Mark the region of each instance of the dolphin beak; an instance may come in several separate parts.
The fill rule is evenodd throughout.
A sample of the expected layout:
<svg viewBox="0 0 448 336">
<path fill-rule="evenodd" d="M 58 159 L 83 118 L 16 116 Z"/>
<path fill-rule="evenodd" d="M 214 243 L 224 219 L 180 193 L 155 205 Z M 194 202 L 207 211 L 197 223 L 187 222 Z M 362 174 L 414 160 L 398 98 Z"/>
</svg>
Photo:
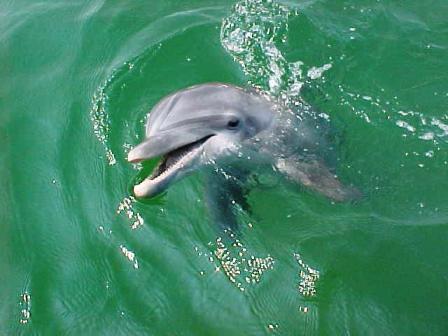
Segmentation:
<svg viewBox="0 0 448 336">
<path fill-rule="evenodd" d="M 128 154 L 128 161 L 134 163 L 160 156 L 175 150 L 181 147 L 195 142 L 203 138 L 214 135 L 213 131 L 209 129 L 190 128 L 179 130 L 175 129 L 167 131 L 163 131 L 157 134 L 149 136 L 141 143 L 132 149 Z"/>
<path fill-rule="evenodd" d="M 153 142 L 149 140 L 149 138 L 132 149 L 128 154 L 127 160 L 132 163 L 137 163 L 145 159 L 147 159 L 154 156 L 155 155 L 151 155 L 152 149 L 153 148 L 152 143 Z"/>
<path fill-rule="evenodd" d="M 179 179 L 191 170 L 206 141 L 215 134 L 212 130 L 205 128 L 200 128 L 188 129 L 183 128 L 174 130 L 164 131 L 148 137 L 128 153 L 128 161 L 134 163 L 161 156 L 159 163 L 153 170 L 153 172 L 140 183 L 134 186 L 134 193 L 136 197 L 152 197 L 162 192 L 174 181 Z"/>
</svg>

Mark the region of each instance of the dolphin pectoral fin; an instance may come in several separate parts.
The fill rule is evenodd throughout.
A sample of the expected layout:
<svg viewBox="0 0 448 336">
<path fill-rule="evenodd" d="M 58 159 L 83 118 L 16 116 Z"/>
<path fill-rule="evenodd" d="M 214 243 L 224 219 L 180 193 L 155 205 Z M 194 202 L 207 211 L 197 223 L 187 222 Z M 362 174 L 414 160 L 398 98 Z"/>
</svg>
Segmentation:
<svg viewBox="0 0 448 336">
<path fill-rule="evenodd" d="M 277 162 L 277 168 L 282 172 L 290 179 L 305 186 L 311 190 L 323 195 L 332 200 L 337 202 L 352 201 L 361 198 L 361 192 L 354 187 L 350 186 L 346 186 L 341 183 L 335 174 L 334 174 L 321 162 L 316 160 L 306 161 L 286 160 L 282 159 Z"/>
<path fill-rule="evenodd" d="M 245 196 L 247 195 L 244 186 L 244 182 L 247 176 L 243 173 L 238 173 L 238 177 L 221 172 L 213 172 L 213 176 L 207 176 L 205 192 L 205 196 L 211 218 L 221 230 L 229 229 L 235 232 L 238 231 L 238 209 L 250 213 L 250 207 Z"/>
</svg>

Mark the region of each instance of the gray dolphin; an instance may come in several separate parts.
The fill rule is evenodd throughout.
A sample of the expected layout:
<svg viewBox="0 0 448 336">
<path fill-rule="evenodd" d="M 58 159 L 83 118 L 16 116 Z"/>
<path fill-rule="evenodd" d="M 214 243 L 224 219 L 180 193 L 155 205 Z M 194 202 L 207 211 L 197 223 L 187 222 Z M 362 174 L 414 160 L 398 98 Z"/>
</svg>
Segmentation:
<svg viewBox="0 0 448 336">
<path fill-rule="evenodd" d="M 337 178 L 326 165 L 323 159 L 319 156 L 332 146 L 320 134 L 321 130 L 315 118 L 305 118 L 291 111 L 264 94 L 227 84 L 217 83 L 209 83 L 195 86 L 179 91 L 164 98 L 151 110 L 146 127 L 146 139 L 129 152 L 127 161 L 136 162 L 162 156 L 161 160 L 150 176 L 134 187 L 134 192 L 137 197 L 152 197 L 166 190 L 169 185 L 179 180 L 191 172 L 205 166 L 220 167 L 227 171 L 239 171 L 250 172 L 251 166 L 270 166 L 272 171 L 279 173 L 296 182 L 335 201 L 351 200 L 359 195 L 355 188 L 343 186 Z M 234 198 L 241 188 L 233 188 L 231 178 L 220 178 L 220 183 L 229 184 L 230 188 L 225 189 L 234 191 L 227 199 Z M 216 197 L 223 197 L 222 192 Z"/>
</svg>

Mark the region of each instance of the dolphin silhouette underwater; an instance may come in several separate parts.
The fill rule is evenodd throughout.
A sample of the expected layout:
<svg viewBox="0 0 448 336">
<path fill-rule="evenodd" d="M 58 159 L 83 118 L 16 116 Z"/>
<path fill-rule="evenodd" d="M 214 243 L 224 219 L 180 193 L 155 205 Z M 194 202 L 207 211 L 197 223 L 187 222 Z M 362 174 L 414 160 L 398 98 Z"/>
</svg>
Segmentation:
<svg viewBox="0 0 448 336">
<path fill-rule="evenodd" d="M 150 175 L 134 187 L 134 196 L 148 198 L 156 196 L 166 190 L 169 186 L 192 172 L 205 167 L 220 167 L 221 173 L 210 174 L 206 186 L 208 190 L 208 200 L 218 204 L 220 221 L 225 222 L 225 217 L 230 215 L 230 202 L 245 203 L 244 184 L 254 167 L 267 166 L 269 170 L 324 196 L 334 201 L 348 201 L 358 197 L 359 193 L 355 188 L 343 185 L 328 166 L 322 156 L 334 146 L 322 135 L 323 129 L 316 118 L 292 111 L 263 93 L 223 83 L 208 83 L 187 88 L 174 93 L 164 98 L 150 111 L 146 126 L 146 139 L 128 153 L 128 161 L 134 163 L 154 158 L 162 157 Z M 224 226 L 235 226 L 224 222 Z"/>
</svg>

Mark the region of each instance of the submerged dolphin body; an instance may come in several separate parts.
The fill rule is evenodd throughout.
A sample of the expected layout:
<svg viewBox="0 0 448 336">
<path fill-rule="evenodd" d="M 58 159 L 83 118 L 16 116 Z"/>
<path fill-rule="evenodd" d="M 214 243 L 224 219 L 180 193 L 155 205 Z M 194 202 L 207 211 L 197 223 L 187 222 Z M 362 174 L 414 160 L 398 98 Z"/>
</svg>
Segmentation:
<svg viewBox="0 0 448 336">
<path fill-rule="evenodd" d="M 283 107 L 260 93 L 221 83 L 212 83 L 191 87 L 177 92 L 161 100 L 150 112 L 146 128 L 146 139 L 128 153 L 128 161 L 136 162 L 162 156 L 161 160 L 150 176 L 134 187 L 134 192 L 137 197 L 152 197 L 166 190 L 168 186 L 193 171 L 204 166 L 216 166 L 231 172 L 243 172 L 246 177 L 254 166 L 267 165 L 291 180 L 299 183 L 335 201 L 351 200 L 358 193 L 352 188 L 343 186 L 320 157 L 332 144 L 328 143 L 321 134 L 317 121 L 313 118 L 304 118 Z M 212 194 L 223 200 L 234 199 L 241 190 L 241 185 L 236 189 L 232 179 L 219 177 L 217 189 L 213 187 L 213 180 L 209 185 Z M 227 184 L 228 188 L 223 192 L 216 192 L 220 187 Z"/>
</svg>

